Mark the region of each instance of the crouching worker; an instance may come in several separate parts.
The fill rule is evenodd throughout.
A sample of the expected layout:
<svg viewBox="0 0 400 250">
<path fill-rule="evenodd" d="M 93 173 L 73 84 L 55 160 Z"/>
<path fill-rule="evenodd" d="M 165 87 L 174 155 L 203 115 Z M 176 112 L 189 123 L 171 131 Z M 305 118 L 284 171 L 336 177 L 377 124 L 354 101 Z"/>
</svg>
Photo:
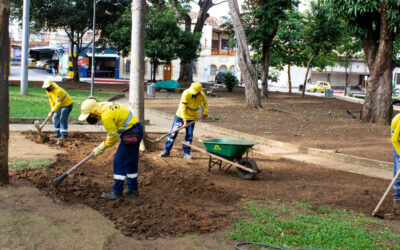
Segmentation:
<svg viewBox="0 0 400 250">
<path fill-rule="evenodd" d="M 188 126 L 188 122 L 189 123 L 199 118 L 199 107 L 202 103 L 203 111 L 203 118 L 207 118 L 208 108 L 208 104 L 207 99 L 205 95 L 202 91 L 202 84 L 198 82 L 191 84 L 191 87 L 183 92 L 179 106 L 172 125 L 171 131 L 175 130 L 181 127 L 186 127 L 185 143 L 191 144 L 193 139 L 194 123 Z M 169 135 L 164 147 L 164 151 L 160 155 L 160 157 L 168 157 L 173 146 L 175 140 L 179 132 L 174 133 Z M 193 159 L 190 155 L 191 149 L 189 146 L 183 145 L 183 152 L 184 150 L 183 159 Z"/>
<path fill-rule="evenodd" d="M 48 117 L 52 117 L 54 114 L 54 120 L 55 134 L 52 135 L 52 137 L 59 138 L 59 140 L 65 140 L 68 136 L 68 119 L 72 109 L 72 99 L 64 89 L 60 87 L 54 82 L 50 79 L 46 79 L 43 84 L 42 88 L 46 89 L 46 92 L 49 97 L 50 107 L 51 105 L 51 111 L 48 115 Z"/>
<path fill-rule="evenodd" d="M 90 97 L 82 103 L 81 109 L 81 113 L 78 119 L 81 121 L 87 120 L 89 124 L 96 124 L 99 118 L 105 128 L 107 135 L 107 139 L 93 150 L 94 156 L 99 156 L 109 147 L 113 146 L 118 140 L 118 134 L 121 140 L 113 161 L 113 171 L 114 181 L 113 188 L 111 193 L 103 193 L 103 198 L 110 200 L 115 200 L 123 195 L 130 196 L 138 196 L 138 164 L 139 148 L 143 135 L 143 129 L 137 118 L 124 106 L 118 103 L 106 102 L 97 103 L 95 98 Z M 124 184 L 126 178 L 127 187 L 124 191 Z"/>
<path fill-rule="evenodd" d="M 398 172 L 399 170 L 400 172 L 400 157 L 399 159 L 400 151 L 400 141 L 399 143 L 400 137 L 400 114 L 397 114 L 393 119 L 391 123 L 391 132 L 392 136 L 391 138 L 394 149 L 393 173 L 394 178 Z M 394 183 L 393 188 L 393 205 L 396 213 L 400 213 L 400 178 L 399 176 Z"/>
</svg>

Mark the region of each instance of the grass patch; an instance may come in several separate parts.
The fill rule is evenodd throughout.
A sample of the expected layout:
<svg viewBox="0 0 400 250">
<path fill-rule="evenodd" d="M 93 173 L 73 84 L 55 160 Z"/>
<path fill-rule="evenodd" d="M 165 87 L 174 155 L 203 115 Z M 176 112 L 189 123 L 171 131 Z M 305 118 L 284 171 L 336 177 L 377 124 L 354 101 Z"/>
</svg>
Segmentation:
<svg viewBox="0 0 400 250">
<path fill-rule="evenodd" d="M 9 168 L 12 170 L 18 170 L 26 168 L 30 168 L 32 169 L 39 168 L 43 168 L 44 166 L 52 164 L 52 161 L 48 159 L 44 159 L 42 160 L 18 160 L 9 162 Z"/>
<path fill-rule="evenodd" d="M 29 96 L 24 96 L 20 95 L 20 88 L 16 86 L 10 86 L 9 89 L 10 98 L 9 102 L 10 106 L 10 118 L 45 118 L 50 111 L 50 107 L 47 94 L 46 94 L 44 89 L 38 88 L 29 88 L 28 90 Z M 80 113 L 80 106 L 83 101 L 90 95 L 90 91 L 72 90 L 67 90 L 68 94 L 71 96 L 74 106 L 70 115 L 70 118 L 77 118 Z M 105 101 L 109 98 L 115 95 L 115 93 L 96 92 L 96 97 L 98 101 Z"/>
<path fill-rule="evenodd" d="M 400 249 L 400 235 L 392 232 L 385 224 L 385 222 L 365 215 L 347 211 L 343 211 L 327 206 L 322 206 L 316 209 L 306 204 L 297 202 L 293 203 L 276 204 L 271 202 L 251 201 L 247 201 L 242 204 L 243 212 L 240 217 L 235 220 L 231 231 L 225 234 L 232 240 L 258 242 L 279 247 L 292 248 L 333 249 Z"/>
</svg>

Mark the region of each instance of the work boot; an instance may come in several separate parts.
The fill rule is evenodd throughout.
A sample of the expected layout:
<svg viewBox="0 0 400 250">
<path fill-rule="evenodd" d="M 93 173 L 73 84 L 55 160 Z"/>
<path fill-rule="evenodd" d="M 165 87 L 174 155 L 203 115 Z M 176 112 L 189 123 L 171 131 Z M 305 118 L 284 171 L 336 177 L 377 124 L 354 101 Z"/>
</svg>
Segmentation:
<svg viewBox="0 0 400 250">
<path fill-rule="evenodd" d="M 130 190 L 127 188 L 123 191 L 123 195 L 134 197 L 140 196 L 139 195 L 139 194 L 138 190 Z"/>
<path fill-rule="evenodd" d="M 161 153 L 160 152 L 160 157 L 168 157 L 170 154 L 170 152 L 164 151 Z"/>
<path fill-rule="evenodd" d="M 393 203 L 393 208 L 398 212 L 400 212 L 400 200 L 394 200 Z"/>
<path fill-rule="evenodd" d="M 66 136 L 61 136 L 59 139 L 59 141 L 63 141 L 68 137 Z"/>
<path fill-rule="evenodd" d="M 62 136 L 59 134 L 52 134 L 51 137 L 56 138 L 58 138 Z"/>
<path fill-rule="evenodd" d="M 108 201 L 112 201 L 117 199 L 118 198 L 122 197 L 122 194 L 117 194 L 113 192 L 109 193 L 103 193 L 102 197 L 108 200 Z"/>
<path fill-rule="evenodd" d="M 183 156 L 184 160 L 185 159 L 191 160 L 192 158 L 190 155 L 185 153 Z"/>
</svg>

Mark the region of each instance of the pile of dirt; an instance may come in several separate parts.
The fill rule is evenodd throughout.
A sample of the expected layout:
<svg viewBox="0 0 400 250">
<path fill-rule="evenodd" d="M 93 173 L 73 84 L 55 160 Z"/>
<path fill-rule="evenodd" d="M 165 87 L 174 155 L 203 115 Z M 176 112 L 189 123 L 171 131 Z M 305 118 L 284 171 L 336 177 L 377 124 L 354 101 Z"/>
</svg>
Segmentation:
<svg viewBox="0 0 400 250">
<path fill-rule="evenodd" d="M 375 178 L 322 168 L 318 166 L 278 159 L 271 159 L 266 156 L 254 154 L 253 158 L 262 172 L 252 181 L 240 179 L 233 169 L 216 175 L 214 170 L 207 172 L 208 157 L 198 152 L 192 152 L 193 161 L 182 159 L 182 150 L 179 146 L 179 139 L 169 158 L 158 158 L 159 152 L 141 152 L 139 166 L 139 186 L 140 196 L 136 198 L 124 198 L 110 202 L 101 197 L 103 192 L 110 192 L 113 182 L 112 164 L 116 146 L 106 150 L 104 154 L 87 162 L 77 169 L 56 188 L 50 183 L 45 170 L 41 169 L 16 171 L 11 173 L 12 178 L 28 180 L 55 200 L 67 203 L 84 204 L 100 212 L 114 223 L 125 235 L 137 238 L 148 238 L 183 235 L 189 233 L 206 233 L 227 228 L 238 211 L 237 203 L 245 198 L 284 202 L 289 201 L 304 202 L 316 207 L 327 205 L 341 209 L 370 214 L 388 185 L 388 181 Z M 51 179 L 62 174 L 90 153 L 104 138 L 105 133 L 71 133 L 70 138 L 59 144 L 46 134 L 40 138 L 34 134 L 25 135 L 36 141 L 63 148 L 68 154 L 58 155 L 57 162 L 50 166 Z M 381 214 L 393 213 L 391 200 L 388 196 L 380 211 Z M 391 216 L 393 230 L 400 232 L 400 216 Z M 194 143 L 200 146 L 198 142 L 194 139 Z"/>
<path fill-rule="evenodd" d="M 188 233 L 199 233 L 212 232 L 225 227 L 230 223 L 231 215 L 240 196 L 227 192 L 222 188 L 218 187 L 204 175 L 200 176 L 187 169 L 182 169 L 180 164 L 171 164 L 167 162 L 160 162 L 145 154 L 140 156 L 139 183 L 140 198 L 125 198 L 110 202 L 101 197 L 102 192 L 110 192 L 113 181 L 112 164 L 116 147 L 113 147 L 100 157 L 90 160 L 75 171 L 56 188 L 50 183 L 44 170 L 40 169 L 34 170 L 23 170 L 15 173 L 14 178 L 28 179 L 54 199 L 69 203 L 83 203 L 99 211 L 115 223 L 116 228 L 120 229 L 125 235 L 142 238 L 182 235 Z M 57 162 L 50 166 L 52 178 L 60 175 L 86 156 L 103 138 L 99 135 L 95 136 L 81 133 L 71 133 L 70 139 L 58 144 L 55 139 L 50 138 L 45 134 L 41 136 L 30 134 L 26 135 L 39 143 L 46 143 L 56 145 L 64 148 L 68 151 L 68 155 L 59 155 Z"/>
</svg>

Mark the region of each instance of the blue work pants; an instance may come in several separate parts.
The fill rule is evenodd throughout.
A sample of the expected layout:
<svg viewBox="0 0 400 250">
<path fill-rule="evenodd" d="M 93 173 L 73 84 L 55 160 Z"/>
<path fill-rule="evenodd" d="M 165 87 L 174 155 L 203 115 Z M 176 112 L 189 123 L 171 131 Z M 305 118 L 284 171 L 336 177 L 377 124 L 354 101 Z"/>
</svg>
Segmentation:
<svg viewBox="0 0 400 250">
<path fill-rule="evenodd" d="M 57 111 L 54 114 L 53 120 L 54 120 L 55 133 L 62 136 L 63 137 L 67 137 L 68 135 L 68 121 L 69 115 L 72 110 L 72 103 L 71 105 L 63 107 L 62 107 Z"/>
<path fill-rule="evenodd" d="M 397 178 L 393 186 L 393 200 L 400 200 L 400 177 L 398 178 Z M 394 154 L 393 171 L 393 177 L 398 173 L 396 172 L 400 171 L 400 160 L 399 156 L 396 151 L 397 150 L 394 150 Z"/>
<path fill-rule="evenodd" d="M 175 140 L 179 132 L 180 131 L 178 131 L 174 133 L 169 135 L 167 140 L 165 144 L 164 151 L 169 152 L 170 152 L 173 146 Z M 193 139 L 193 134 L 195 123 L 193 123 L 186 128 L 186 135 L 184 141 L 186 143 L 191 144 Z M 173 124 L 171 130 L 172 131 L 183 126 L 184 122 L 183 119 L 175 115 Z M 185 145 L 183 145 L 182 149 L 183 147 L 184 154 L 190 154 L 191 148 Z M 193 120 L 187 120 L 188 123 L 192 121 Z"/>
<path fill-rule="evenodd" d="M 119 145 L 113 161 L 113 173 L 114 179 L 113 192 L 116 194 L 122 194 L 125 180 L 126 179 L 128 189 L 138 191 L 138 183 L 137 179 L 138 175 L 138 169 L 139 149 L 140 143 L 143 136 L 143 129 L 141 124 L 137 123 L 133 128 L 140 130 L 140 134 L 138 142 L 134 144 L 125 144 L 121 142 Z"/>
</svg>

